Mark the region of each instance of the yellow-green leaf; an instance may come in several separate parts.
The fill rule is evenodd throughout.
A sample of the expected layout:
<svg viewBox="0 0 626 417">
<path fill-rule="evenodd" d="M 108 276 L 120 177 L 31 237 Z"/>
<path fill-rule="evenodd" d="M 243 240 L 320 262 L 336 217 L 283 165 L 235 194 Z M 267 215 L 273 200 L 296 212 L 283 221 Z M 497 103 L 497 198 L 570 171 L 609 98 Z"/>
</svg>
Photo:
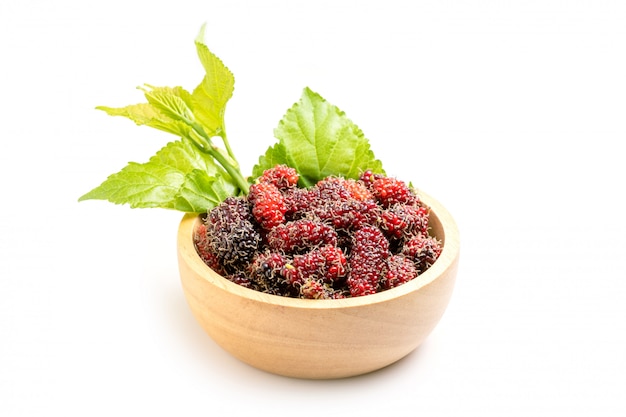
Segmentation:
<svg viewBox="0 0 626 417">
<path fill-rule="evenodd" d="M 212 195 L 223 196 L 225 190 L 234 194 L 238 188 L 232 182 L 231 177 L 208 155 L 198 152 L 193 144 L 189 140 L 183 139 L 168 144 L 160 150 L 146 163 L 131 162 L 119 172 L 110 176 L 99 186 L 79 198 L 79 201 L 92 199 L 107 200 L 116 204 L 128 204 L 134 208 L 160 208 L 177 209 L 182 205 L 180 198 L 187 198 L 186 208 L 194 212 L 199 209 L 206 210 L 206 201 L 211 201 Z M 192 197 L 193 192 L 199 195 L 203 193 L 208 194 L 206 198 Z M 208 189 L 203 191 L 200 187 L 193 184 L 208 185 Z M 217 191 L 211 190 L 212 182 L 216 182 Z M 197 171 L 203 172 L 204 177 L 198 177 Z M 209 177 L 214 177 L 220 181 L 213 180 Z M 200 184 L 199 179 L 203 180 Z"/>
<path fill-rule="evenodd" d="M 190 126 L 181 120 L 174 119 L 168 116 L 149 103 L 141 103 L 118 108 L 99 106 L 95 108 L 101 110 L 112 116 L 122 116 L 128 118 L 133 121 L 138 125 L 145 125 L 182 137 L 189 137 Z"/>
<path fill-rule="evenodd" d="M 202 81 L 193 91 L 191 97 L 192 107 L 194 115 L 203 126 L 209 136 L 221 135 L 224 130 L 224 115 L 227 102 L 232 96 L 234 89 L 234 76 L 218 57 L 211 52 L 204 42 L 205 30 L 205 25 L 203 25 L 195 41 L 198 56 L 206 73 Z"/>
<path fill-rule="evenodd" d="M 194 121 L 194 117 L 191 108 L 192 105 L 191 94 L 181 87 L 157 87 L 146 85 L 147 88 L 142 88 L 148 101 L 152 106 L 160 111 L 167 116 L 173 119 L 179 119 L 191 125 Z"/>
</svg>

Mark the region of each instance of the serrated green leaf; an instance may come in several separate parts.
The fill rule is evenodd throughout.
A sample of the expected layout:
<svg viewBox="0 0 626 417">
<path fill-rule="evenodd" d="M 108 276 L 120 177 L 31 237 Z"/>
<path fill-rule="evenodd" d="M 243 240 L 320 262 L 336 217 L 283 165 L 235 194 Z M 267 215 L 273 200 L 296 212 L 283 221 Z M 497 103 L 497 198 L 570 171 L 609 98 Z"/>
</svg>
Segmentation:
<svg viewBox="0 0 626 417">
<path fill-rule="evenodd" d="M 188 173 L 175 198 L 173 204 L 173 208 L 180 211 L 202 213 L 209 211 L 228 197 L 236 194 L 237 189 L 233 184 L 220 175 L 210 177 L 206 171 L 195 169 Z"/>
<path fill-rule="evenodd" d="M 273 133 L 280 142 L 268 149 L 253 170 L 254 176 L 259 176 L 262 172 L 278 163 L 284 163 L 299 171 L 301 185 L 308 187 L 330 175 L 342 176 L 348 178 L 358 178 L 363 171 L 370 169 L 377 173 L 384 173 L 381 162 L 375 158 L 368 141 L 358 127 L 337 107 L 329 103 L 317 93 L 305 87 L 300 101 L 289 109 Z"/>
<path fill-rule="evenodd" d="M 192 104 L 191 94 L 181 87 L 157 87 L 146 85 L 147 88 L 142 88 L 149 103 L 154 107 L 170 118 L 177 120 L 181 120 L 188 124 L 192 124 L 194 121 L 193 111 L 191 110 Z"/>
<path fill-rule="evenodd" d="M 138 125 L 145 125 L 182 137 L 189 137 L 190 126 L 183 121 L 174 119 L 161 112 L 154 105 L 147 103 L 141 103 L 118 108 L 99 106 L 95 108 L 101 110 L 112 116 L 122 116 L 128 118 L 133 121 Z"/>
<path fill-rule="evenodd" d="M 111 175 L 99 186 L 79 198 L 79 201 L 91 199 L 107 200 L 116 204 L 128 204 L 134 208 L 162 208 L 175 209 L 180 202 L 182 188 L 194 188 L 189 185 L 190 177 L 187 175 L 196 170 L 205 172 L 207 177 L 221 177 L 224 183 L 230 182 L 234 191 L 236 188 L 228 174 L 220 167 L 208 155 L 200 153 L 189 140 L 183 139 L 181 141 L 171 142 L 161 149 L 147 162 L 143 164 L 132 162 L 116 174 Z M 220 184 L 221 189 L 228 189 L 226 185 Z M 191 178 L 195 178 L 198 174 L 193 174 Z M 189 194 L 186 190 L 182 194 Z"/>
<path fill-rule="evenodd" d="M 203 25 L 195 41 L 198 56 L 206 73 L 201 83 L 192 91 L 191 99 L 193 111 L 195 116 L 205 128 L 210 136 L 214 136 L 221 135 L 224 130 L 224 115 L 227 102 L 232 96 L 234 89 L 234 77 L 232 73 L 223 63 L 218 57 L 211 52 L 204 42 L 205 30 L 205 25 Z"/>
<path fill-rule="evenodd" d="M 292 167 L 293 162 L 288 161 L 287 157 L 287 153 L 284 147 L 281 143 L 276 143 L 275 145 L 268 148 L 264 155 L 260 156 L 257 164 L 253 167 L 252 174 L 253 178 L 257 178 L 262 175 L 264 170 L 275 166 L 281 164 L 285 164 Z"/>
</svg>

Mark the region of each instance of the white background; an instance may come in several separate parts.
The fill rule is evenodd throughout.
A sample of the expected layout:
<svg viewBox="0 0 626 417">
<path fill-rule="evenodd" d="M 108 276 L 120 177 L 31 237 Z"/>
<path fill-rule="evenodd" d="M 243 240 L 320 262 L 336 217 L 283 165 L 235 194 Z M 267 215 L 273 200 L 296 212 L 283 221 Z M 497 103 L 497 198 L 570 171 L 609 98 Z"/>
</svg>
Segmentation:
<svg viewBox="0 0 626 417">
<path fill-rule="evenodd" d="M 626 221 L 624 215 L 626 108 L 626 5 L 619 1 L 218 1 L 1 1 L 0 6 L 0 193 L 0 416 L 272 415 L 426 415 L 431 416 L 626 415 Z M 233 359 L 204 334 L 189 312 L 179 283 L 174 240 L 181 214 L 162 210 L 135 210 L 101 201 L 77 202 L 77 198 L 131 161 L 143 162 L 173 137 L 94 110 L 97 105 L 121 106 L 144 101 L 136 87 L 144 83 L 193 89 L 203 75 L 192 41 L 205 21 L 209 48 L 234 72 L 237 87 L 227 110 L 228 134 L 246 173 L 274 139 L 272 130 L 307 85 L 341 108 L 362 128 L 389 174 L 408 180 L 441 201 L 454 215 L 461 231 L 462 255 L 456 290 L 443 319 L 421 348 L 394 365 L 366 376 L 334 381 L 296 380 L 263 373 Z"/>
</svg>

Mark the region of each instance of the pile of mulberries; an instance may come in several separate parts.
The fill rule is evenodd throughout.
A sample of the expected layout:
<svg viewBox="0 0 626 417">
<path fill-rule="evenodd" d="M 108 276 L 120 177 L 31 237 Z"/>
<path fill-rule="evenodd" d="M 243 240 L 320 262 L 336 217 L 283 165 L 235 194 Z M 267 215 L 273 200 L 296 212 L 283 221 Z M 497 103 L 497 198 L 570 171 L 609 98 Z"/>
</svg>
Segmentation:
<svg viewBox="0 0 626 417">
<path fill-rule="evenodd" d="M 366 171 L 357 180 L 329 176 L 308 189 L 298 187 L 299 177 L 295 169 L 281 164 L 265 171 L 251 187 L 248 196 L 230 197 L 206 214 L 194 234 L 194 242 L 198 254 L 209 267 L 233 282 L 248 288 L 270 294 L 307 299 L 333 299 L 362 296 L 390 289 L 406 283 L 425 271 L 436 261 L 442 250 L 442 244 L 428 233 L 429 209 L 409 185 L 395 178 Z"/>
</svg>

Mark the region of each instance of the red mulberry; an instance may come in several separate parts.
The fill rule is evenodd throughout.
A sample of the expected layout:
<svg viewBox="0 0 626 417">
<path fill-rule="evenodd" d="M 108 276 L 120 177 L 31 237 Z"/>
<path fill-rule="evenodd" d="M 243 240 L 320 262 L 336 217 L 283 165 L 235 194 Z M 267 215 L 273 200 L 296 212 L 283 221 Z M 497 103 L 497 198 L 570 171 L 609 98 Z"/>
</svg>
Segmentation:
<svg viewBox="0 0 626 417">
<path fill-rule="evenodd" d="M 402 255 L 393 255 L 387 259 L 381 281 L 381 285 L 383 289 L 388 289 L 396 287 L 405 283 L 415 278 L 418 274 L 415 264 L 409 259 Z"/>
<path fill-rule="evenodd" d="M 334 183 L 338 185 L 337 189 L 345 189 L 347 194 L 342 191 L 338 193 L 338 197 L 345 199 L 349 198 L 361 201 L 369 200 L 373 200 L 373 196 L 363 182 L 348 178 L 338 177 L 328 177 L 321 183 L 323 187 L 330 188 L 329 184 Z"/>
<path fill-rule="evenodd" d="M 282 224 L 275 227 L 268 233 L 267 238 L 269 246 L 275 250 L 280 250 L 289 253 L 296 252 L 300 252 L 322 244 L 337 245 L 337 234 L 334 228 L 318 220 L 299 219 Z"/>
<path fill-rule="evenodd" d="M 436 239 L 427 235 L 419 234 L 406 242 L 402 250 L 402 254 L 413 260 L 420 274 L 421 273 L 428 269 L 437 259 L 440 256 L 442 249 L 440 242 Z"/>
<path fill-rule="evenodd" d="M 346 201 L 351 199 L 351 194 L 343 185 L 336 181 L 332 176 L 319 182 L 308 190 L 310 202 L 308 208 L 309 213 L 315 214 L 326 212 L 329 205 L 339 201 Z"/>
<path fill-rule="evenodd" d="M 349 264 L 350 272 L 347 281 L 349 289 L 352 296 L 361 296 L 371 294 L 377 292 L 382 270 L 386 259 L 390 256 L 389 247 L 389 242 L 378 228 L 373 226 L 365 226 L 354 233 L 354 241 L 349 258 Z"/>
<path fill-rule="evenodd" d="M 322 203 L 337 200 L 347 200 L 352 198 L 350 191 L 344 186 L 344 181 L 336 177 L 328 177 L 316 183 L 310 190 L 316 193 L 316 199 Z"/>
<path fill-rule="evenodd" d="M 396 204 L 383 211 L 380 216 L 380 222 L 379 226 L 387 236 L 393 239 L 407 239 L 419 233 L 423 234 L 427 232 L 428 224 L 428 210 L 424 207 L 415 205 Z"/>
<path fill-rule="evenodd" d="M 252 213 L 255 219 L 260 225 L 264 229 L 268 230 L 280 224 L 285 222 L 286 207 L 283 196 L 275 185 L 268 183 L 258 183 L 250 186 L 250 190 L 248 199 L 252 205 Z"/>
<path fill-rule="evenodd" d="M 220 275 L 225 275 L 226 272 L 223 268 L 220 258 L 213 250 L 213 249 L 209 243 L 209 238 L 206 225 L 203 223 L 198 226 L 194 234 L 194 243 L 197 251 L 200 257 L 204 262 L 208 266 Z"/>
<path fill-rule="evenodd" d="M 301 255 L 294 255 L 291 266 L 287 266 L 285 270 L 285 274 L 290 284 L 300 284 L 309 279 L 316 279 L 328 283 L 332 283 L 341 279 L 346 275 L 346 259 L 341 249 L 331 245 L 326 245 L 318 249 L 314 249 Z"/>
<path fill-rule="evenodd" d="M 282 190 L 286 209 L 285 215 L 287 220 L 293 220 L 304 217 L 307 212 L 311 210 L 312 205 L 315 195 L 307 189 L 295 187 Z"/>
<path fill-rule="evenodd" d="M 335 291 L 330 287 L 315 279 L 309 278 L 303 281 L 299 286 L 299 297 L 306 299 L 333 299 Z"/>
<path fill-rule="evenodd" d="M 417 197 L 405 182 L 391 177 L 380 177 L 371 184 L 372 193 L 379 203 L 384 207 L 389 207 L 397 203 L 404 204 L 415 204 L 417 201 Z"/>
<path fill-rule="evenodd" d="M 315 185 L 306 191 L 306 194 L 295 194 L 286 198 L 295 197 L 299 199 L 294 201 L 299 207 L 293 207 L 297 210 L 293 217 L 299 218 L 309 216 L 327 213 L 329 206 L 338 202 L 352 200 L 351 194 L 337 178 L 333 177 L 329 177 L 320 181 Z"/>
<path fill-rule="evenodd" d="M 259 182 L 274 184 L 280 190 L 286 189 L 297 185 L 299 180 L 299 176 L 296 170 L 286 165 L 276 165 L 275 167 L 265 170 L 259 178 Z"/>
<path fill-rule="evenodd" d="M 341 200 L 330 202 L 322 208 L 320 207 L 314 214 L 322 220 L 331 223 L 337 230 L 354 231 L 366 225 L 376 225 L 380 212 L 380 207 L 372 200 L 365 200 L 363 201 L 351 199 L 349 200 Z"/>
<path fill-rule="evenodd" d="M 385 176 L 381 174 L 376 174 L 374 173 L 370 170 L 366 170 L 366 171 L 362 173 L 359 179 L 360 182 L 364 184 L 365 187 L 369 189 L 375 180 L 376 180 Z"/>
</svg>

